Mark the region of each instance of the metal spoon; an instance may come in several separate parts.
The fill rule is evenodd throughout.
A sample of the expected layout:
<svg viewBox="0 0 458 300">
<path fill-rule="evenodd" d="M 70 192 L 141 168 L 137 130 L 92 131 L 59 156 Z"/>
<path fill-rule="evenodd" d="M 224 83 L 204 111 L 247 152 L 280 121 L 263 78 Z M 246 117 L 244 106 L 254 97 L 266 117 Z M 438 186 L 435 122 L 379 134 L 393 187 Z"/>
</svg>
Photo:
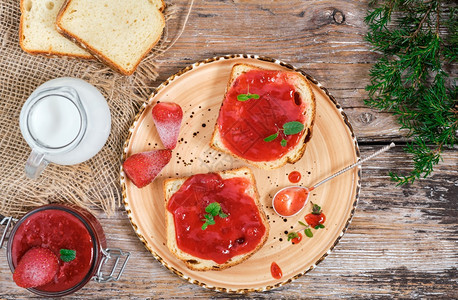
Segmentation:
<svg viewBox="0 0 458 300">
<path fill-rule="evenodd" d="M 395 146 L 393 142 L 391 144 L 386 146 L 367 157 L 355 163 L 350 165 L 326 178 L 315 184 L 310 187 L 296 186 L 291 186 L 280 189 L 274 196 L 272 199 L 272 205 L 275 211 L 279 216 L 284 217 L 290 217 L 295 215 L 299 213 L 305 206 L 307 204 L 310 192 L 319 186 L 328 181 L 355 167 L 360 165 L 370 159 L 386 151 Z M 297 208 L 298 210 L 289 215 L 285 215 L 279 212 L 279 207 L 276 208 L 276 201 L 289 202 L 288 204 L 291 206 L 294 199 L 291 195 L 293 195 L 299 191 L 304 192 L 304 194 L 298 196 L 302 197 L 303 204 Z"/>
</svg>

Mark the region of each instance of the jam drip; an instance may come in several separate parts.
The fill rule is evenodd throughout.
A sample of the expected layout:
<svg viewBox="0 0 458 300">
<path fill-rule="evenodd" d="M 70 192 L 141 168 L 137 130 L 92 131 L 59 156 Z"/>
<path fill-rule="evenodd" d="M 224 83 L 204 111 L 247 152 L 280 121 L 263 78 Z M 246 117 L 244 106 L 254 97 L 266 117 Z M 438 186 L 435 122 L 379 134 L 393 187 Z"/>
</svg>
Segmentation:
<svg viewBox="0 0 458 300">
<path fill-rule="evenodd" d="M 259 70 L 251 70 L 241 75 L 234 81 L 226 95 L 217 123 L 223 143 L 230 151 L 240 157 L 254 161 L 272 161 L 282 157 L 299 143 L 303 132 L 292 135 L 285 135 L 280 130 L 285 123 L 296 121 L 304 123 L 306 117 L 302 113 L 305 106 L 294 86 L 289 83 L 292 74 L 288 72 Z M 252 98 L 245 101 L 238 101 L 237 96 L 241 94 L 259 94 L 259 99 Z M 266 143 L 263 139 L 279 131 L 279 136 L 273 141 Z M 288 142 L 284 148 L 279 142 L 284 139 Z"/>
<path fill-rule="evenodd" d="M 187 179 L 180 188 L 171 198 L 166 209 L 173 214 L 176 234 L 177 245 L 183 251 L 201 259 L 212 260 L 219 264 L 223 264 L 236 255 L 247 253 L 255 249 L 259 244 L 266 231 L 261 215 L 255 202 L 245 191 L 252 187 L 250 181 L 245 178 L 239 177 L 227 179 L 222 179 L 220 175 L 213 173 L 208 174 L 197 174 Z M 216 216 L 214 225 L 209 225 L 205 230 L 201 228 L 204 222 L 205 208 L 212 202 L 218 202 L 227 217 L 223 218 Z"/>
</svg>

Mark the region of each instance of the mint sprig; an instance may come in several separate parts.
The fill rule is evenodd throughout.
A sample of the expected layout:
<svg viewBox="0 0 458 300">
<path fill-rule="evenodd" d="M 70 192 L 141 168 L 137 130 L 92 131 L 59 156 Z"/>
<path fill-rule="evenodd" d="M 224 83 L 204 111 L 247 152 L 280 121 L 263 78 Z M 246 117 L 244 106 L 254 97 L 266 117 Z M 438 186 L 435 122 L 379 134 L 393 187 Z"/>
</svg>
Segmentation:
<svg viewBox="0 0 458 300">
<path fill-rule="evenodd" d="M 237 100 L 242 102 L 246 101 L 250 99 L 258 99 L 261 97 L 257 94 L 252 94 L 248 92 L 247 94 L 240 94 L 237 96 Z"/>
<path fill-rule="evenodd" d="M 296 121 L 293 121 L 283 124 L 283 128 L 277 130 L 277 132 L 265 138 L 264 139 L 265 142 L 270 142 L 275 140 L 279 135 L 280 131 L 283 131 L 284 135 L 293 135 L 299 133 L 303 130 L 305 126 L 300 122 Z M 280 142 L 280 143 L 282 147 L 286 147 L 287 145 L 287 140 L 283 138 Z"/>
<path fill-rule="evenodd" d="M 304 231 L 305 235 L 310 238 L 314 237 L 313 236 L 313 233 L 310 228 L 306 228 Z"/>
<path fill-rule="evenodd" d="M 289 233 L 288 234 L 288 241 L 292 240 L 293 239 L 298 237 L 298 235 L 299 237 L 298 232 L 291 232 Z"/>
<path fill-rule="evenodd" d="M 298 221 L 299 225 L 300 225 L 306 228 L 304 228 L 304 233 L 307 237 L 312 238 L 313 236 L 312 228 L 307 224 L 301 221 Z M 319 205 L 315 204 L 312 202 L 312 214 L 317 215 L 321 214 L 322 212 L 321 208 Z M 298 231 L 293 231 L 288 233 L 288 241 L 289 241 L 297 237 L 300 230 Z M 325 228 L 325 225 L 320 223 L 314 227 L 312 227 L 316 230 Z"/>
<path fill-rule="evenodd" d="M 319 205 L 315 204 L 312 202 L 310 203 L 313 205 L 312 210 L 312 214 L 316 215 L 320 215 L 322 213 L 321 208 Z"/>
<path fill-rule="evenodd" d="M 269 142 L 274 140 L 278 137 L 279 133 L 277 132 L 265 138 L 264 139 L 265 142 Z"/>
<path fill-rule="evenodd" d="M 202 226 L 202 230 L 206 230 L 209 224 L 210 225 L 214 225 L 215 223 L 215 217 L 218 216 L 221 218 L 225 218 L 229 216 L 223 212 L 221 207 L 219 203 L 217 202 L 212 202 L 205 208 L 205 212 L 209 213 L 204 215 L 204 219 L 201 220 L 205 222 Z"/>
<path fill-rule="evenodd" d="M 75 259 L 76 257 L 76 250 L 64 249 L 60 249 L 60 259 L 65 262 L 69 262 Z"/>
</svg>

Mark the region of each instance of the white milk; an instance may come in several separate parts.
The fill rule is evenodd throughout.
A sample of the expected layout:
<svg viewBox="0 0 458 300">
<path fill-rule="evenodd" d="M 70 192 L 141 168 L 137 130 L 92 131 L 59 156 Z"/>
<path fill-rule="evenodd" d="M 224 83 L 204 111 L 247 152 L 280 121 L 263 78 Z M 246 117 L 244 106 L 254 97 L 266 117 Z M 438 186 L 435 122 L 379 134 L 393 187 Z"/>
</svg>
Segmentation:
<svg viewBox="0 0 458 300">
<path fill-rule="evenodd" d="M 59 148 L 67 145 L 74 141 L 81 129 L 81 116 L 76 105 L 67 98 L 56 95 L 51 95 L 38 102 L 31 108 L 28 125 L 31 135 L 35 139 L 41 144 L 51 148 Z"/>
<path fill-rule="evenodd" d="M 64 165 L 71 165 L 80 163 L 89 159 L 99 152 L 107 140 L 111 127 L 111 118 L 109 109 L 106 101 L 102 94 L 92 85 L 78 78 L 63 77 L 51 80 L 38 87 L 29 97 L 21 110 L 20 123 L 21 132 L 32 149 L 32 153 L 26 163 L 26 175 L 32 178 L 37 178 L 49 162 Z"/>
</svg>

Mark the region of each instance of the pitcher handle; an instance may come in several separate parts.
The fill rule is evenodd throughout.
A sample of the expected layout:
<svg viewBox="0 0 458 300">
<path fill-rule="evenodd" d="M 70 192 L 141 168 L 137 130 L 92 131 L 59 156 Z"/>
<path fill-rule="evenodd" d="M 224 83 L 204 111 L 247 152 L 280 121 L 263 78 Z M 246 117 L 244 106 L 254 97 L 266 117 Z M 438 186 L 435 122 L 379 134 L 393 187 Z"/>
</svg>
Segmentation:
<svg viewBox="0 0 458 300">
<path fill-rule="evenodd" d="M 27 160 L 25 167 L 25 172 L 27 176 L 28 177 L 32 179 L 37 179 L 44 170 L 49 163 L 48 161 L 44 159 L 45 154 L 37 152 L 36 150 L 32 149 L 32 151 Z"/>
</svg>

